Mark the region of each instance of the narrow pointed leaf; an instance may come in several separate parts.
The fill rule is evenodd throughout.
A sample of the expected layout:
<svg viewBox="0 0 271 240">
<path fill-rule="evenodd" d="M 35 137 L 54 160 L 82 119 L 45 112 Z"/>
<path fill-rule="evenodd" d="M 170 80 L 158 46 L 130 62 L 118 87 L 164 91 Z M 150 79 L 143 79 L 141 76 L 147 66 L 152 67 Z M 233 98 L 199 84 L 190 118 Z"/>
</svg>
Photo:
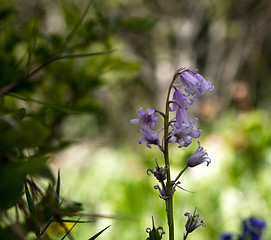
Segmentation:
<svg viewBox="0 0 271 240">
<path fill-rule="evenodd" d="M 89 0 L 88 4 L 83 14 L 76 24 L 72 30 L 68 35 L 65 40 L 63 48 L 61 52 L 64 52 L 66 49 L 68 45 L 72 39 L 74 34 L 78 28 L 82 23 L 85 18 L 86 17 L 90 7 L 93 1 L 94 0 Z"/>
<path fill-rule="evenodd" d="M 87 240 L 93 240 L 97 238 L 101 233 L 102 235 L 102 231 L 103 232 L 108 228 L 112 225 L 110 225 L 108 226 L 93 236 L 89 239 Z"/>
<path fill-rule="evenodd" d="M 55 207 L 58 208 L 59 206 L 60 191 L 60 168 L 58 171 L 58 176 L 56 186 L 55 202 Z"/>
<path fill-rule="evenodd" d="M 31 215 L 31 219 L 33 220 L 36 236 L 39 236 L 40 234 L 40 229 L 39 224 L 38 215 L 36 211 L 34 203 L 32 198 L 28 187 L 25 181 L 25 192 L 26 196 L 29 209 L 29 211 Z"/>
<path fill-rule="evenodd" d="M 65 219 L 61 219 L 62 222 L 67 223 L 88 223 L 95 222 L 95 220 L 88 220 L 84 221 L 76 220 Z M 55 219 L 54 221 L 56 221 Z"/>
<path fill-rule="evenodd" d="M 159 235 L 158 230 L 155 228 L 153 216 L 152 219 L 153 227 L 150 233 L 150 239 L 153 240 L 160 240 L 161 239 Z"/>
<path fill-rule="evenodd" d="M 39 26 L 40 16 L 39 1 L 37 1 L 36 4 L 35 11 L 34 24 L 32 36 L 30 42 L 28 54 L 27 65 L 26 63 L 27 72 L 27 76 L 30 71 L 32 58 L 34 51 L 35 51 L 37 39 Z"/>
<path fill-rule="evenodd" d="M 77 221 L 75 221 L 75 223 L 73 225 L 67 232 L 63 237 L 61 240 L 63 240 L 65 237 L 66 239 L 66 237 L 72 230 L 79 221 L 80 219 L 79 217 Z"/>
</svg>

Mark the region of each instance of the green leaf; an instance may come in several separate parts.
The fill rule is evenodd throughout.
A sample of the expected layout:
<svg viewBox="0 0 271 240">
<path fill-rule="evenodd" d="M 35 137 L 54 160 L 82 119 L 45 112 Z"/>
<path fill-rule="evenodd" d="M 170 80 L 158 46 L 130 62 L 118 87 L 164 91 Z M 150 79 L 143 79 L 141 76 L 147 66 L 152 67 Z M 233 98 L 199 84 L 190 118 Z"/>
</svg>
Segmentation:
<svg viewBox="0 0 271 240">
<path fill-rule="evenodd" d="M 80 112 L 74 110 L 58 106 L 57 106 L 53 104 L 48 103 L 34 99 L 24 96 L 17 94 L 11 93 L 7 94 L 10 96 L 24 101 L 31 102 L 42 105 L 46 107 L 50 108 L 67 113 L 72 114 L 76 114 Z"/>
<path fill-rule="evenodd" d="M 0 105 L 0 116 L 3 116 L 7 114 L 12 112 L 14 110 L 12 110 L 1 104 Z"/>
<path fill-rule="evenodd" d="M 14 119 L 18 121 L 19 121 L 23 120 L 24 116 L 25 118 L 26 112 L 25 108 L 21 108 L 21 109 L 16 110 L 13 114 Z"/>
<path fill-rule="evenodd" d="M 29 148 L 41 146 L 43 145 L 46 139 L 49 134 L 49 132 L 42 124 L 37 121 L 34 121 L 28 120 L 26 121 L 18 122 L 18 126 L 19 127 L 15 128 L 10 127 L 9 130 L 4 132 L 3 135 L 5 138 L 5 143 L 2 143 L 8 147 L 16 148 Z"/>
<path fill-rule="evenodd" d="M 36 211 L 35 205 L 32 198 L 26 182 L 25 183 L 25 192 L 28 205 L 30 214 L 31 214 L 31 220 L 33 220 L 33 225 L 36 236 L 39 237 L 40 233 L 40 229 L 38 215 Z"/>
<path fill-rule="evenodd" d="M 3 174 L 6 168 L 4 166 L 4 169 L 1 169 L 0 172 L 0 209 L 7 209 L 13 205 L 16 201 L 22 194 L 23 190 L 23 179 L 19 178 L 17 178 L 17 176 L 13 174 L 7 175 L 9 174 Z M 17 179 L 12 179 L 12 178 L 16 178 Z"/>
<path fill-rule="evenodd" d="M 48 180 L 53 184 L 55 184 L 55 178 L 49 167 L 50 166 L 44 166 L 44 168 L 34 174 L 37 176 L 37 177 L 42 179 L 43 178 Z"/>
<path fill-rule="evenodd" d="M 58 208 L 57 213 L 60 215 L 73 216 L 77 215 L 75 214 L 82 210 L 82 204 L 80 203 L 72 202 L 68 202 L 70 203 L 66 203 L 63 207 L 63 203 L 61 206 L 61 208 Z"/>
<path fill-rule="evenodd" d="M 55 207 L 58 208 L 59 206 L 60 191 L 60 169 L 58 169 L 58 176 L 56 186 L 55 201 Z"/>
<path fill-rule="evenodd" d="M 93 240 L 97 238 L 101 233 L 102 235 L 102 231 L 103 232 L 108 228 L 112 225 L 110 225 L 108 226 L 96 234 L 87 240 Z"/>
<path fill-rule="evenodd" d="M 77 22 L 70 33 L 68 35 L 65 40 L 63 48 L 61 52 L 65 51 L 68 45 L 69 44 L 78 28 L 82 23 L 86 16 L 91 5 L 93 1 L 94 0 L 89 0 L 88 4 L 84 12 L 81 17 Z M 74 20 L 73 22 L 75 22 Z"/>
<path fill-rule="evenodd" d="M 156 23 L 157 22 L 153 19 L 142 17 L 131 17 L 131 18 L 124 20 L 121 21 L 120 24 L 125 30 L 137 32 L 142 33 L 142 32 L 146 32 L 152 30 Z"/>
<path fill-rule="evenodd" d="M 76 5 L 73 1 L 64 1 L 62 0 L 61 3 L 61 7 L 65 18 L 65 22 L 67 25 L 74 26 L 74 23 L 78 21 L 79 18 L 80 20 L 80 14 Z"/>
<path fill-rule="evenodd" d="M 37 39 L 39 24 L 40 13 L 39 6 L 39 1 L 36 1 L 35 14 L 34 21 L 34 25 L 32 31 L 32 35 L 30 39 L 28 52 L 28 56 L 26 65 L 27 75 L 29 74 L 32 62 L 32 56 L 35 51 L 36 47 L 36 43 Z"/>
<path fill-rule="evenodd" d="M 87 220 L 83 221 L 77 220 L 63 219 L 60 220 L 65 223 L 65 222 L 68 223 L 92 223 L 96 221 L 94 220 Z M 57 221 L 59 220 L 54 220 L 54 222 Z"/>
<path fill-rule="evenodd" d="M 61 240 L 63 240 L 72 230 L 79 221 L 80 219 L 79 217 L 78 219 L 69 230 L 68 232 L 67 230 L 67 232 L 63 237 Z"/>
<path fill-rule="evenodd" d="M 29 159 L 23 162 L 19 162 L 9 163 L 1 166 L 0 171 L 0 208 L 6 209 L 13 205 L 20 196 L 22 195 L 24 182 L 25 177 L 29 174 L 33 174 L 43 169 L 48 159 L 47 157 L 41 156 L 42 157 L 37 157 Z"/>
<path fill-rule="evenodd" d="M 28 238 L 26 236 L 27 233 L 24 231 L 20 231 L 20 236 L 18 236 L 18 232 L 15 232 L 14 229 L 14 225 L 7 225 L 3 226 L 0 226 L 0 239 L 7 240 L 24 239 Z M 17 226 L 16 228 L 18 229 Z"/>
</svg>

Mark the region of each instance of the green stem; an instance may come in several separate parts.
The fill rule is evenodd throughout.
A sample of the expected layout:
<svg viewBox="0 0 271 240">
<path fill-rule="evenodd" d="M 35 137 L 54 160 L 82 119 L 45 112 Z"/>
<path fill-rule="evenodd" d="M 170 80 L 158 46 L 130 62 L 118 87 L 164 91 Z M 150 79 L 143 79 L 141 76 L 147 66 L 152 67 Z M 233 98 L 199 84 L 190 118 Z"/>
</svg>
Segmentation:
<svg viewBox="0 0 271 240">
<path fill-rule="evenodd" d="M 173 208 L 172 188 L 171 180 L 170 171 L 169 154 L 168 147 L 168 133 L 169 111 L 169 101 L 170 91 L 174 80 L 173 80 L 170 85 L 168 92 L 166 104 L 166 108 L 164 122 L 164 155 L 165 165 L 168 166 L 167 175 L 167 181 L 166 185 L 167 185 L 166 191 L 167 189 L 167 194 L 169 197 L 168 201 L 167 199 L 166 202 L 166 207 L 167 215 L 169 230 L 169 240 L 174 240 L 174 227 Z"/>
<path fill-rule="evenodd" d="M 165 116 L 164 121 L 164 157 L 165 163 L 168 167 L 167 174 L 167 184 L 166 182 L 167 189 L 166 187 L 167 192 L 166 192 L 169 197 L 170 198 L 166 200 L 166 207 L 167 215 L 169 230 L 169 240 L 174 240 L 174 227 L 173 206 L 173 193 L 172 195 L 173 186 L 171 181 L 170 168 L 169 156 L 168 143 L 169 123 L 169 99 L 172 87 L 178 75 L 174 75 L 174 76 L 173 80 L 172 80 L 168 90 L 166 102 Z M 187 68 L 183 68 L 179 70 L 179 73 L 184 72 Z"/>
<path fill-rule="evenodd" d="M 185 232 L 187 233 L 185 234 L 183 240 L 186 240 L 188 236 L 189 232 Z"/>
<path fill-rule="evenodd" d="M 185 171 L 188 167 L 188 165 L 186 165 L 186 167 L 179 173 L 175 179 L 172 184 L 174 185 L 181 176 Z"/>
</svg>

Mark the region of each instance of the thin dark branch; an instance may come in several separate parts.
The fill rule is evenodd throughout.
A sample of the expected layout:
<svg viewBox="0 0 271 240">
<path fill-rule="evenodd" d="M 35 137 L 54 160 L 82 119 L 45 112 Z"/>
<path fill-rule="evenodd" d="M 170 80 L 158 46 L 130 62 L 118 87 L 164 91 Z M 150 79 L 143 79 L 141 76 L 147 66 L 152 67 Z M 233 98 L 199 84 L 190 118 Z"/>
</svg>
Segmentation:
<svg viewBox="0 0 271 240">
<path fill-rule="evenodd" d="M 72 227 L 68 230 L 61 240 L 62 240 L 67 236 L 69 236 L 69 234 L 76 225 L 80 219 L 80 216 L 77 221 L 77 222 L 74 223 Z M 71 236 L 70 235 L 70 237 L 71 237 Z"/>
<path fill-rule="evenodd" d="M 23 82 L 30 78 L 42 69 L 50 64 L 55 61 L 58 60 L 70 58 L 79 58 L 86 57 L 103 55 L 108 54 L 116 50 L 112 50 L 105 52 L 89 53 L 83 54 L 65 55 L 60 55 L 52 58 L 47 61 L 29 73 L 26 78 L 22 79 L 17 80 L 19 81 L 13 82 L 7 85 L 0 90 L 0 97 L 5 95 L 13 90 L 17 87 Z"/>
<path fill-rule="evenodd" d="M 50 59 L 46 62 L 41 65 L 32 71 L 27 77 L 28 78 L 30 78 L 39 71 L 46 66 L 57 60 L 71 58 L 78 58 L 94 56 L 103 55 L 108 54 L 116 50 L 110 50 L 112 51 L 104 52 L 90 53 L 82 54 L 66 55 L 62 55 L 54 57 Z"/>
<path fill-rule="evenodd" d="M 40 237 L 42 237 L 42 236 L 50 225 L 54 219 L 54 216 L 52 216 L 49 220 L 45 227 L 44 227 L 40 233 Z"/>
</svg>

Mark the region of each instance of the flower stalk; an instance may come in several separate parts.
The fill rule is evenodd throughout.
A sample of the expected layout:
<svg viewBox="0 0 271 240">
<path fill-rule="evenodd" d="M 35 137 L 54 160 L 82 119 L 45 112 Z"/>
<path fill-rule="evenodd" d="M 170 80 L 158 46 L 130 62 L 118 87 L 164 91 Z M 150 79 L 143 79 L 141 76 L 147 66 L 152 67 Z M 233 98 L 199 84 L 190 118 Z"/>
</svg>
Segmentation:
<svg viewBox="0 0 271 240">
<path fill-rule="evenodd" d="M 186 165 L 186 166 L 177 176 L 173 182 L 173 184 L 177 182 L 178 180 L 188 167 L 188 165 Z"/>
<path fill-rule="evenodd" d="M 130 120 L 133 123 L 141 123 L 140 132 L 144 135 L 138 139 L 139 144 L 146 143 L 146 146 L 150 148 L 155 145 L 160 149 L 164 157 L 164 167 L 159 167 L 159 166 L 156 160 L 156 170 L 148 169 L 147 174 L 152 173 L 159 183 L 153 187 L 159 191 L 161 199 L 165 200 L 169 233 L 168 231 L 169 240 L 174 240 L 174 228 L 173 195 L 177 187 L 183 190 L 187 191 L 179 185 L 180 183 L 178 180 L 188 167 L 194 167 L 205 162 L 210 163 L 210 160 L 204 148 L 199 144 L 198 148 L 194 154 L 187 160 L 187 163 L 174 180 L 171 180 L 169 149 L 169 143 L 178 143 L 180 148 L 187 148 L 192 142 L 192 140 L 200 137 L 201 133 L 201 129 L 194 129 L 194 127 L 197 122 L 197 118 L 191 121 L 187 112 L 189 106 L 193 104 L 194 100 L 207 91 L 212 91 L 213 87 L 211 83 L 207 81 L 199 74 L 195 72 L 195 70 L 182 67 L 176 71 L 170 84 L 167 93 L 165 111 L 164 113 L 156 109 L 155 110 L 147 108 L 145 113 L 141 107 L 137 112 L 139 118 Z M 185 240 L 190 232 L 191 232 L 199 226 L 203 224 L 196 214 L 193 215 L 186 213 L 189 218 L 189 222 L 186 224 L 187 232 L 184 236 Z M 159 130 L 155 130 L 155 125 L 159 120 L 155 113 L 159 114 L 163 117 L 164 123 L 164 128 Z M 163 131 L 165 133 L 160 140 L 159 133 Z M 175 117 L 171 118 L 170 113 L 175 113 Z M 179 83 L 174 82 L 179 78 Z M 171 91 L 174 91 L 172 95 L 171 97 Z M 149 240 L 153 240 L 150 236 Z"/>
<path fill-rule="evenodd" d="M 164 122 L 164 157 L 165 165 L 168 166 L 167 175 L 167 184 L 166 182 L 167 190 L 167 194 L 169 197 L 166 201 L 166 206 L 168 223 L 169 231 L 169 240 L 174 240 L 174 225 L 173 204 L 173 185 L 171 181 L 170 167 L 169 156 L 168 145 L 169 123 L 169 100 L 172 87 L 176 79 L 176 75 L 174 75 L 173 80 L 172 80 L 168 90 L 166 101 L 165 113 Z M 186 68 L 182 68 L 181 72 L 185 72 Z"/>
</svg>

